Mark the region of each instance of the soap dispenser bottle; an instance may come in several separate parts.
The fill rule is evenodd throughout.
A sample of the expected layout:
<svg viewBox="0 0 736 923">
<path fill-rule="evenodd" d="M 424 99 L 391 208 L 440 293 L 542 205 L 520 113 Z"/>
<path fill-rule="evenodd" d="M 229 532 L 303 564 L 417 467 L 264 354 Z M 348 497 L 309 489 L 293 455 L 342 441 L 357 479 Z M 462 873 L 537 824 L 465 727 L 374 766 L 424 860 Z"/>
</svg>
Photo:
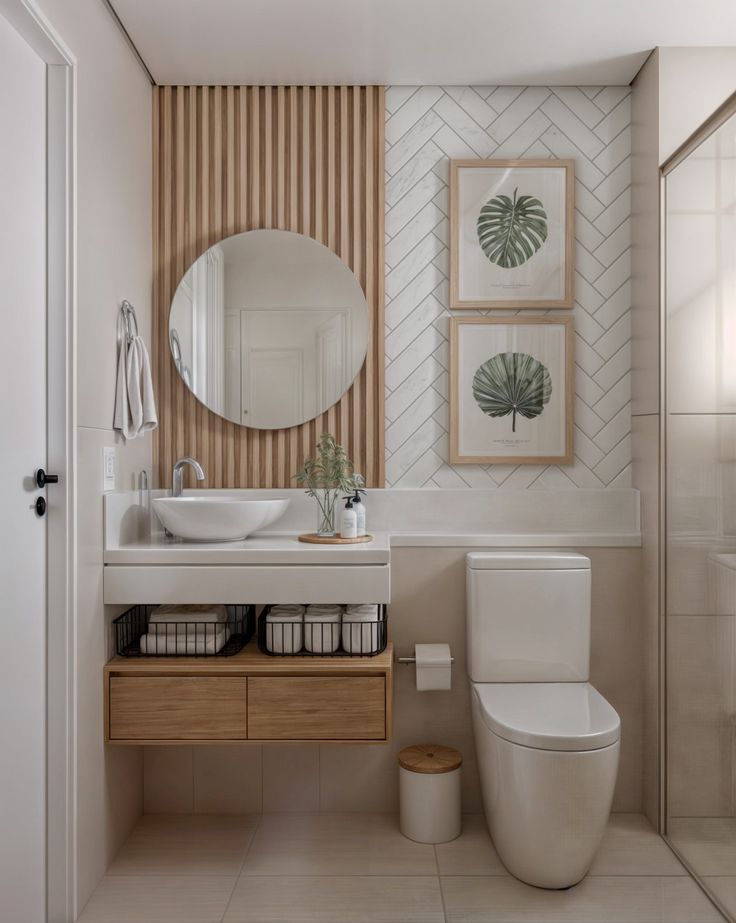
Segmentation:
<svg viewBox="0 0 736 923">
<path fill-rule="evenodd" d="M 356 488 L 352 501 L 353 507 L 356 513 L 357 519 L 357 537 L 366 536 L 366 508 L 360 497 L 361 490 Z"/>
<path fill-rule="evenodd" d="M 340 533 L 341 538 L 348 539 L 353 539 L 357 537 L 357 515 L 353 506 L 352 497 L 345 497 L 347 502 L 342 514 Z"/>
</svg>

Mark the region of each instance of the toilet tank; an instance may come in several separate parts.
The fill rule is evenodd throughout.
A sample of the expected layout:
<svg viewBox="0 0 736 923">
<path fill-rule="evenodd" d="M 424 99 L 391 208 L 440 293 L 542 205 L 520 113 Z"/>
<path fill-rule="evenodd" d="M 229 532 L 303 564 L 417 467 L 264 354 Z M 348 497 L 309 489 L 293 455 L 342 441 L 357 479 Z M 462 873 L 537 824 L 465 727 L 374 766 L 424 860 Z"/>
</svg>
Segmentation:
<svg viewBox="0 0 736 923">
<path fill-rule="evenodd" d="M 582 555 L 565 552 L 506 551 L 469 553 L 466 557 L 467 594 L 467 670 L 472 682 L 566 682 L 587 681 L 589 676 L 591 575 L 589 559 Z"/>
</svg>

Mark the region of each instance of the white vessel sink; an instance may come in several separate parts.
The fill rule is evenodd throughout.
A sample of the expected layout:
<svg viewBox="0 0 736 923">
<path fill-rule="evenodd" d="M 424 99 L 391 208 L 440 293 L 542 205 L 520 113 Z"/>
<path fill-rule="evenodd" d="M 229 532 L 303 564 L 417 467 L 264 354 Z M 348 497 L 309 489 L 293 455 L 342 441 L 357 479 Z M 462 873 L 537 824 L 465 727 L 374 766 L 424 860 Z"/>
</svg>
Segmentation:
<svg viewBox="0 0 736 923">
<path fill-rule="evenodd" d="M 274 522 L 285 512 L 289 504 L 289 499 L 245 500 L 229 497 L 180 496 L 153 499 L 153 507 L 162 524 L 171 534 L 190 541 L 211 542 L 238 541 Z"/>
</svg>

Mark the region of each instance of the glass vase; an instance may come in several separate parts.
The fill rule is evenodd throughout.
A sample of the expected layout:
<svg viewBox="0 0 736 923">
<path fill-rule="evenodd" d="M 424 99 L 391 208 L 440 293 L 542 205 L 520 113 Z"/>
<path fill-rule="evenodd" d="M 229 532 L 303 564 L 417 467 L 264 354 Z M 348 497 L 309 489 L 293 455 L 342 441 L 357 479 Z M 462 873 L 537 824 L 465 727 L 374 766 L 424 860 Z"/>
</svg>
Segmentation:
<svg viewBox="0 0 736 923">
<path fill-rule="evenodd" d="M 317 534 L 323 537 L 334 537 L 337 533 L 335 525 L 338 495 L 339 491 L 324 489 L 317 492 L 318 515 Z"/>
</svg>

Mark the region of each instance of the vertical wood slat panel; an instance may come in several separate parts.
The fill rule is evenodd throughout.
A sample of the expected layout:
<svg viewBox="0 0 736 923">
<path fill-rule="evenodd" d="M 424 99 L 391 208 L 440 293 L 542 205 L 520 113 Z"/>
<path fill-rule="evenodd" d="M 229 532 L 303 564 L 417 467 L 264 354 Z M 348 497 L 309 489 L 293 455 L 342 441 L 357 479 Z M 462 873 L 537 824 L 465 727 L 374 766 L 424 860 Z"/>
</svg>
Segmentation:
<svg viewBox="0 0 736 923">
<path fill-rule="evenodd" d="M 208 487 L 289 487 L 305 455 L 312 452 L 319 434 L 329 428 L 344 445 L 371 487 L 384 485 L 383 221 L 384 95 L 383 87 L 164 87 L 154 87 L 153 125 L 154 143 L 154 289 L 153 368 L 161 424 L 154 434 L 154 469 L 157 485 L 167 486 L 174 461 L 182 454 L 192 454 L 204 463 Z M 370 340 L 366 362 L 346 396 L 313 421 L 286 430 L 260 431 L 238 426 L 211 413 L 187 390 L 176 372 L 169 351 L 168 316 L 171 300 L 184 270 L 213 243 L 231 234 L 258 228 L 278 228 L 308 234 L 331 248 L 354 271 L 365 292 L 369 308 Z"/>
</svg>

